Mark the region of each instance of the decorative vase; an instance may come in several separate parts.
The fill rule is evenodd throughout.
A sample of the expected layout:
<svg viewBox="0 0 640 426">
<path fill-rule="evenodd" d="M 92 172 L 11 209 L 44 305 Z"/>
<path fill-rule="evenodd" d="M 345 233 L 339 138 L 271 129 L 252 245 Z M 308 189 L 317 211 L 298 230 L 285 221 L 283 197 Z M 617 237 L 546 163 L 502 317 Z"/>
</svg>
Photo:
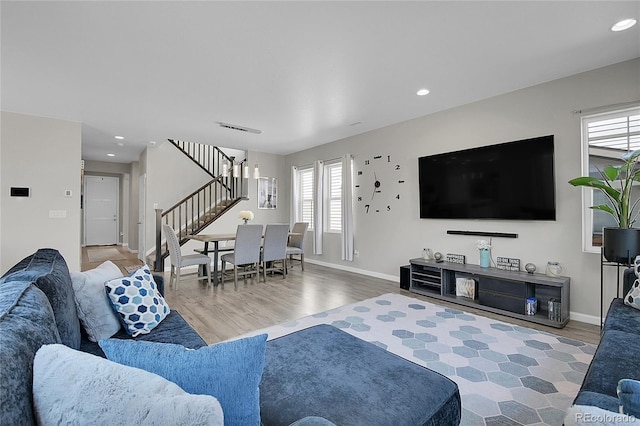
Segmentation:
<svg viewBox="0 0 640 426">
<path fill-rule="evenodd" d="M 621 228 L 605 227 L 603 230 L 603 253 L 606 260 L 627 265 L 640 253 L 640 229 L 636 228 L 629 228 L 625 229 Z"/>
<path fill-rule="evenodd" d="M 549 261 L 547 262 L 546 271 L 546 275 L 554 277 L 559 276 L 562 272 L 562 266 L 559 262 L 555 261 Z"/>
<path fill-rule="evenodd" d="M 480 266 L 486 268 L 490 267 L 490 254 L 489 250 L 483 249 L 479 249 L 480 255 Z"/>
</svg>

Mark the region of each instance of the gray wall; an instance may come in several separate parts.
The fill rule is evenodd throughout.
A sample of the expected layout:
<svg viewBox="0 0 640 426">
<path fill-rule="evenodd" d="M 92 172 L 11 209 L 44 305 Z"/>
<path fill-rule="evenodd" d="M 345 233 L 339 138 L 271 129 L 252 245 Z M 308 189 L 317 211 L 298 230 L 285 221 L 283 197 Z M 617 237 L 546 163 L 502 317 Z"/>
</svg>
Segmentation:
<svg viewBox="0 0 640 426">
<path fill-rule="evenodd" d="M 400 165 L 405 184 L 396 187 L 403 202 L 390 201 L 392 211 L 365 214 L 361 203 L 355 202 L 354 215 L 356 234 L 355 248 L 360 254 L 353 262 L 340 261 L 339 235 L 326 235 L 324 255 L 314 256 L 307 244 L 308 260 L 393 279 L 399 275 L 399 266 L 407 264 L 409 259 L 419 257 L 423 248 L 427 247 L 439 252 L 465 254 L 469 263 L 480 263 L 475 243 L 478 237 L 447 235 L 449 229 L 518 233 L 518 239 L 493 239 L 493 257 L 502 256 L 520 258 L 523 265 L 529 262 L 536 264 L 539 271 L 544 271 L 548 260 L 559 261 L 564 267 L 563 274 L 571 277 L 571 310 L 573 319 L 597 323 L 599 316 L 600 273 L 599 255 L 583 253 L 581 247 L 581 191 L 567 184 L 568 180 L 581 174 L 581 141 L 580 116 L 572 111 L 632 101 L 640 99 L 640 59 L 631 61 L 572 76 L 459 107 L 324 145 L 287 156 L 286 167 L 308 164 L 317 159 L 332 159 L 347 153 L 354 155 L 355 171 L 364 169 L 363 161 L 377 155 L 392 155 L 392 162 Z M 438 153 L 540 136 L 555 134 L 555 161 L 557 220 L 553 222 L 474 220 L 428 220 L 419 218 L 418 191 L 418 157 Z M 607 299 L 615 294 L 615 277 L 608 272 Z M 383 182 L 390 182 L 395 172 L 380 167 Z M 356 175 L 354 184 L 360 183 Z"/>
<path fill-rule="evenodd" d="M 81 123 L 30 116 L 3 111 L 1 115 L 0 160 L 0 198 L 2 214 L 0 224 L 0 271 L 5 271 L 23 258 L 44 247 L 57 248 L 64 257 L 71 271 L 79 271 L 81 259 L 80 238 Z M 13 186 L 30 188 L 31 194 L 29 198 L 10 197 L 10 190 Z M 52 211 L 65 211 L 65 218 L 50 218 L 48 214 Z M 64 190 L 72 190 L 72 197 L 66 197 Z"/>
</svg>

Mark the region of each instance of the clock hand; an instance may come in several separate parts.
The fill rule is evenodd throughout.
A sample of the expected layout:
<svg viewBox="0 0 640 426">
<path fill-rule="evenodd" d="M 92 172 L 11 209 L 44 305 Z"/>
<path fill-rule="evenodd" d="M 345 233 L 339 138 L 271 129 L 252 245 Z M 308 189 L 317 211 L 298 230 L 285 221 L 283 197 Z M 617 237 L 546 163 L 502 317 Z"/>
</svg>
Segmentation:
<svg viewBox="0 0 640 426">
<path fill-rule="evenodd" d="M 374 179 L 375 179 L 373 192 L 372 194 L 372 198 L 371 198 L 373 201 L 376 191 L 377 193 L 378 189 L 380 186 L 381 185 L 379 179 L 378 181 L 377 176 L 375 172 L 374 173 Z"/>
</svg>

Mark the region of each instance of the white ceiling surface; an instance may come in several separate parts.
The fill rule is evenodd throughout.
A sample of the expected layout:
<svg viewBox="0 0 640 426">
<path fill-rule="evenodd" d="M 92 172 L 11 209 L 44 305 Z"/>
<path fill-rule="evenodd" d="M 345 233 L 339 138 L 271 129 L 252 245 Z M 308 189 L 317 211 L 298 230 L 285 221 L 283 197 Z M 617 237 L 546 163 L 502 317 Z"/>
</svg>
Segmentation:
<svg viewBox="0 0 640 426">
<path fill-rule="evenodd" d="M 640 1 L 595 1 L 345 2 L 251 2 L 161 1 L 115 2 L 78 1 L 1 2 L 1 110 L 82 122 L 83 159 L 124 162 L 136 161 L 149 140 L 161 143 L 171 138 L 278 154 L 286 154 L 478 100 L 640 56 L 640 25 L 620 33 L 609 31 L 614 22 L 626 17 L 640 18 Z M 262 130 L 260 136 L 221 128 L 215 122 L 225 122 Z M 432 90 L 428 96 L 415 96 L 422 87 Z M 125 136 L 122 147 L 116 145 L 115 134 Z"/>
</svg>

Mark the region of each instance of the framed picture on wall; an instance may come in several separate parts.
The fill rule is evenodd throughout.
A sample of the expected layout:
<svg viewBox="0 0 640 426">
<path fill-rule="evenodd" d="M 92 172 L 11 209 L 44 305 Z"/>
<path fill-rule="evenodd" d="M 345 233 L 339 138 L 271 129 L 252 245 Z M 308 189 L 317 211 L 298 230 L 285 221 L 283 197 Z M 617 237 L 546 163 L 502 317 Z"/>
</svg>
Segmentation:
<svg viewBox="0 0 640 426">
<path fill-rule="evenodd" d="M 261 177 L 258 180 L 258 189 L 257 193 L 258 199 L 258 209 L 277 209 L 277 178 Z"/>
</svg>

